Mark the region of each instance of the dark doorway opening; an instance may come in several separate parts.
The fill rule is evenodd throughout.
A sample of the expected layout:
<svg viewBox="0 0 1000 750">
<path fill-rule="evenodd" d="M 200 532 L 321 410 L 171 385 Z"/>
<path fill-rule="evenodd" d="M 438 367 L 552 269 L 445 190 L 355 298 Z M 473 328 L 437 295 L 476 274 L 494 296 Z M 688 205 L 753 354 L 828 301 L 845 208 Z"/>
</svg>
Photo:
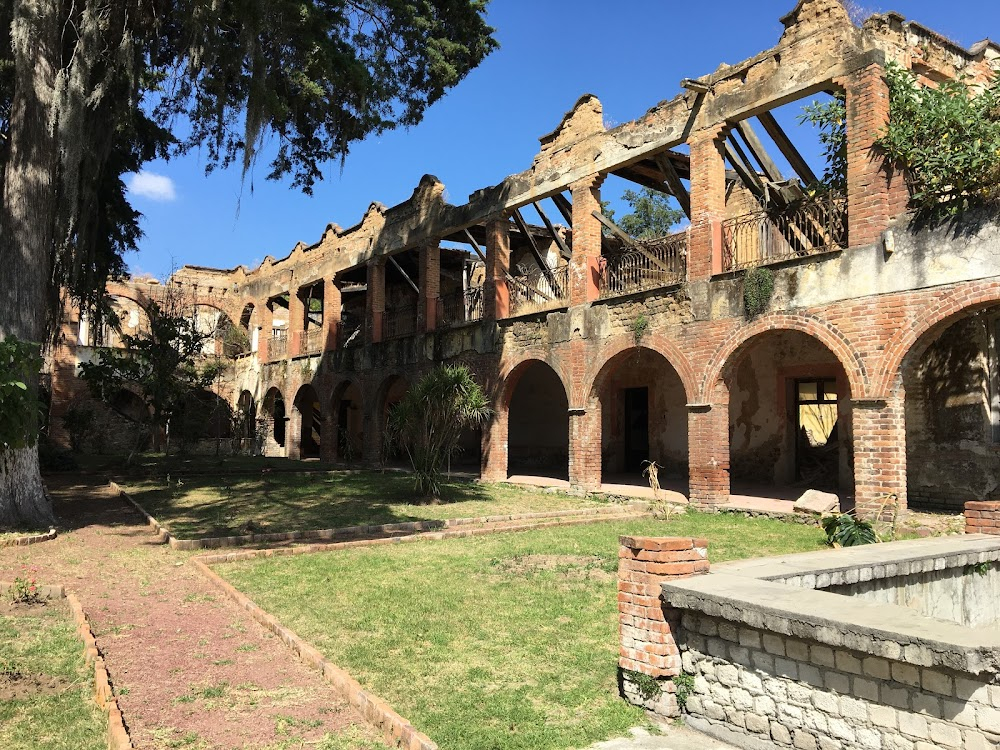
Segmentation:
<svg viewBox="0 0 1000 750">
<path fill-rule="evenodd" d="M 624 419 L 625 423 L 624 438 L 624 449 L 625 463 L 624 468 L 626 472 L 640 471 L 642 467 L 642 462 L 649 458 L 649 410 L 648 387 L 636 387 L 624 389 Z"/>
<path fill-rule="evenodd" d="M 797 480 L 807 480 L 811 486 L 829 488 L 837 486 L 838 482 L 840 446 L 838 425 L 839 421 L 837 386 L 835 379 L 796 380 L 795 389 L 795 414 L 796 426 L 795 471 Z"/>
</svg>

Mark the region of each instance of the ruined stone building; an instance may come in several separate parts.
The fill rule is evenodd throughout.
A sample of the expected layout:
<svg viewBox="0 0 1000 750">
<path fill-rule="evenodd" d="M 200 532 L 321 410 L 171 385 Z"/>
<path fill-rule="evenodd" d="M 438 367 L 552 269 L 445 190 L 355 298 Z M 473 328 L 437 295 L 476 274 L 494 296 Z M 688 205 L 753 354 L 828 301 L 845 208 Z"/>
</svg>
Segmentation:
<svg viewBox="0 0 1000 750">
<path fill-rule="evenodd" d="M 994 218 L 964 216 L 948 227 L 922 230 L 911 225 L 904 176 L 887 169 L 871 148 L 889 116 L 885 64 L 895 60 L 929 84 L 959 76 L 985 83 L 1000 60 L 1000 47 L 988 41 L 964 48 L 897 14 L 875 15 L 858 29 L 837 0 L 803 0 L 786 17 L 778 45 L 683 85 L 683 92 L 633 121 L 607 129 L 597 97 L 584 95 L 547 136 L 529 168 L 472 194 L 462 206 L 445 203 L 442 183 L 425 175 L 409 200 L 390 208 L 374 202 L 355 226 L 328 225 L 314 245 L 299 244 L 286 257 L 228 271 L 186 265 L 169 280 L 208 318 L 225 319 L 245 332 L 245 343 L 219 393 L 231 409 L 264 426 L 260 449 L 268 455 L 378 461 L 387 410 L 421 374 L 439 363 L 466 363 L 492 396 L 495 416 L 481 435 L 468 435 L 463 460 L 480 465 L 484 480 L 502 480 L 515 473 L 562 477 L 578 488 L 595 488 L 614 475 L 638 478 L 642 460 L 657 460 L 663 484 L 677 486 L 699 504 L 718 503 L 741 488 L 827 486 L 871 510 L 896 497 L 902 505 L 954 506 L 998 492 L 1000 438 L 1000 377 L 997 360 L 1000 307 L 1000 226 Z M 822 91 L 846 98 L 847 191 L 812 198 L 802 188 L 817 178 L 773 113 L 791 102 L 799 106 Z M 691 222 L 670 237 L 637 240 L 611 230 L 599 219 L 602 184 L 612 176 L 674 195 Z M 66 441 L 60 418 L 87 390 L 74 376 L 77 362 L 93 355 L 93 331 L 74 313 L 52 365 L 52 434 Z M 126 326 L 140 326 L 145 302 L 164 293 L 164 286 L 135 280 L 110 286 Z M 775 290 L 760 315 L 747 316 L 742 285 L 748 268 L 771 269 Z"/>
</svg>

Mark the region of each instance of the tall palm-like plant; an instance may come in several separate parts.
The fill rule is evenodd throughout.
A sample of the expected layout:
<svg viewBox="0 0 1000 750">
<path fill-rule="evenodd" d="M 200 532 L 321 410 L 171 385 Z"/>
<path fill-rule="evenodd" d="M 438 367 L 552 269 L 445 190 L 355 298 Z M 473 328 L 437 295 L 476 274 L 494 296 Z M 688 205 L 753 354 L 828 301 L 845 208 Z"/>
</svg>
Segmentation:
<svg viewBox="0 0 1000 750">
<path fill-rule="evenodd" d="M 387 425 L 387 441 L 405 451 L 413 467 L 417 491 L 435 500 L 441 497 L 441 476 L 446 462 L 458 449 L 458 443 L 463 429 L 483 426 L 491 414 L 487 398 L 466 366 L 442 366 L 434 369 L 419 381 L 390 412 Z"/>
</svg>

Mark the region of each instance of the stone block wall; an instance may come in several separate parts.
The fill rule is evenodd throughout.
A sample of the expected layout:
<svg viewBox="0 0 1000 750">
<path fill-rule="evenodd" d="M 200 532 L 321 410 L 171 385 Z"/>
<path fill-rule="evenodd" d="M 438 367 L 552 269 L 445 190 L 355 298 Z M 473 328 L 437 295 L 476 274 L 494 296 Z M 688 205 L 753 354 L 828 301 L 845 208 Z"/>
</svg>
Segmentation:
<svg viewBox="0 0 1000 750">
<path fill-rule="evenodd" d="M 904 660 L 884 658 L 748 627 L 701 614 L 684 613 L 680 642 L 684 672 L 694 676 L 694 687 L 684 706 L 692 725 L 744 736 L 738 744 L 748 747 L 790 746 L 804 750 L 845 750 L 853 748 L 896 750 L 930 750 L 934 748 L 961 748 L 965 750 L 996 748 L 1000 742 L 1000 685 L 990 683 L 989 678 L 941 668 L 920 667 Z M 906 644 L 896 644 L 901 658 Z"/>
</svg>

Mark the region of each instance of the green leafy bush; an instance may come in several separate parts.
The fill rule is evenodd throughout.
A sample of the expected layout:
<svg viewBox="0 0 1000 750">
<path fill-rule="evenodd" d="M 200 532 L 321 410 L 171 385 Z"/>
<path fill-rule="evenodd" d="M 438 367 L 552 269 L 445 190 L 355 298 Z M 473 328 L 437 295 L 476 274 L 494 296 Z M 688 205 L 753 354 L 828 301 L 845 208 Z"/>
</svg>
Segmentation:
<svg viewBox="0 0 1000 750">
<path fill-rule="evenodd" d="M 29 386 L 41 367 L 42 362 L 37 345 L 19 340 L 16 336 L 10 336 L 0 341 L 0 453 L 29 447 L 35 444 L 38 432 L 37 416 L 40 408 L 36 390 Z"/>
<path fill-rule="evenodd" d="M 871 522 L 857 518 L 851 513 L 841 513 L 823 518 L 821 522 L 827 538 L 827 543 L 836 547 L 849 547 L 877 543 L 879 540 Z"/>
<path fill-rule="evenodd" d="M 961 80 L 945 81 L 935 88 L 921 86 L 913 74 L 891 61 L 886 69 L 890 98 L 890 116 L 886 133 L 876 142 L 891 162 L 906 169 L 910 195 L 910 204 L 919 219 L 934 221 L 944 219 L 970 207 L 995 203 L 1000 195 L 1000 75 L 987 87 L 978 91 Z"/>
<path fill-rule="evenodd" d="M 774 288 L 774 279 L 773 272 L 766 268 L 755 267 L 747 271 L 743 279 L 742 287 L 744 310 L 748 319 L 756 318 L 766 310 L 772 296 Z"/>
</svg>

